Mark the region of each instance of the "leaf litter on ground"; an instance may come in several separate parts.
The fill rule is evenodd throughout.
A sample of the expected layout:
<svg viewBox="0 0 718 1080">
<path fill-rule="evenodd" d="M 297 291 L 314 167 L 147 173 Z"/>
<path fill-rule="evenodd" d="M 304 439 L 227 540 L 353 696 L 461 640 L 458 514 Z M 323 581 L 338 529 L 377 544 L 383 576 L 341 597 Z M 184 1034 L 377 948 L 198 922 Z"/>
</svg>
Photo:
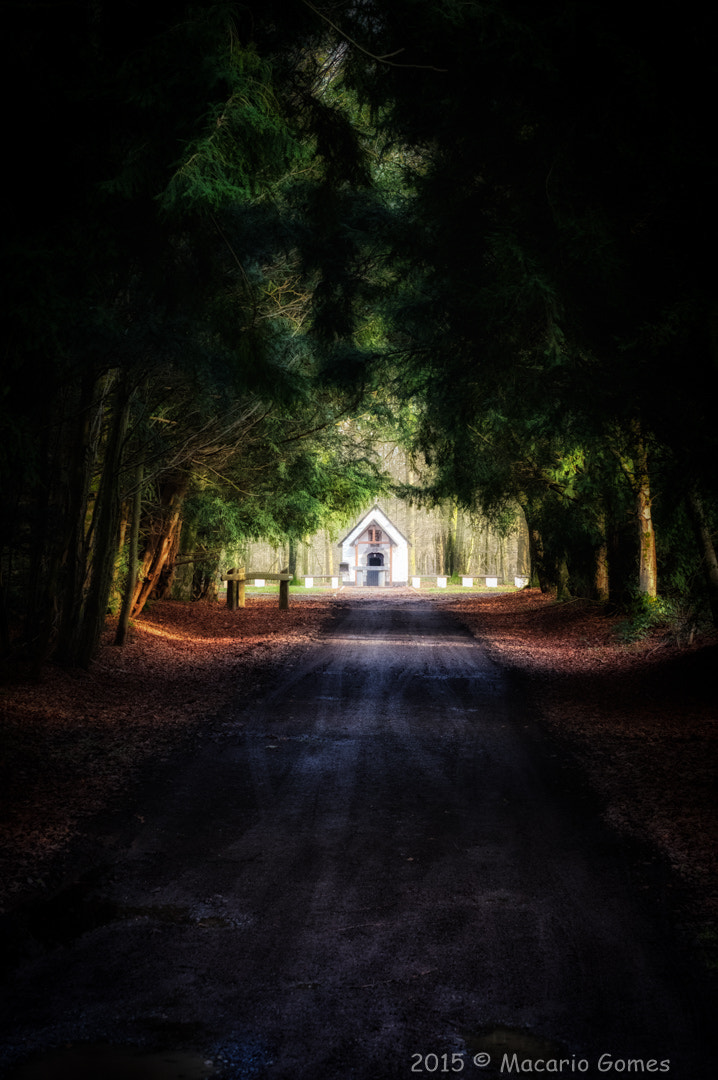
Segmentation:
<svg viewBox="0 0 718 1080">
<path fill-rule="evenodd" d="M 167 756 L 200 730 L 209 729 L 230 699 L 290 662 L 296 647 L 315 638 L 338 610 L 331 597 L 303 597 L 283 613 L 272 596 L 257 597 L 236 613 L 215 602 L 155 602 L 135 624 L 127 646 L 113 647 L 114 624 L 109 621 L 100 655 L 88 671 L 77 672 L 49 666 L 41 683 L 14 683 L 0 688 L 0 813 L 0 909 L 14 905 L 26 892 L 43 888 L 54 862 L 81 834 L 86 820 L 109 804 L 146 762 Z M 559 604 L 533 589 L 513 593 L 446 596 L 437 602 L 448 604 L 499 664 L 524 679 L 537 717 L 562 741 L 604 803 L 606 818 L 615 826 L 647 841 L 671 861 L 703 922 L 718 915 L 718 821 L 715 770 L 718 737 L 714 687 L 718 646 L 715 636 L 695 639 L 689 648 L 655 637 L 626 644 L 616 634 L 617 619 L 589 600 Z"/>
</svg>

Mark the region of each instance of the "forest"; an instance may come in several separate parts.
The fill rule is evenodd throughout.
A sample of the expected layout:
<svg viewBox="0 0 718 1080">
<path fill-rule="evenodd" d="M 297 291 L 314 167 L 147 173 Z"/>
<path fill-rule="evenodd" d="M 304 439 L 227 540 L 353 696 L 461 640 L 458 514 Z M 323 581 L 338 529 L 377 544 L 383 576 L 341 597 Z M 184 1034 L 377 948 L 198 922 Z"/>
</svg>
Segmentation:
<svg viewBox="0 0 718 1080">
<path fill-rule="evenodd" d="M 560 599 L 581 595 L 656 619 L 689 609 L 694 620 L 718 621 L 716 434 L 718 303 L 715 278 L 716 150 L 705 111 L 715 85 L 715 16 L 709 6 L 639 16 L 632 5 L 561 0 L 253 0 L 39 3 L 26 1 L 2 7 L 6 40 L 3 355 L 0 386 L 0 640 L 3 667 L 91 664 L 109 611 L 119 614 L 117 643 L 150 596 L 164 596 L 180 559 L 206 577 L 223 547 L 251 539 L 294 543 L 390 494 L 429 506 L 450 502 L 506 528 L 517 505 L 529 526 L 533 582 Z M 403 488 L 385 474 L 375 447 L 392 441 L 427 466 L 417 483 Z"/>
</svg>

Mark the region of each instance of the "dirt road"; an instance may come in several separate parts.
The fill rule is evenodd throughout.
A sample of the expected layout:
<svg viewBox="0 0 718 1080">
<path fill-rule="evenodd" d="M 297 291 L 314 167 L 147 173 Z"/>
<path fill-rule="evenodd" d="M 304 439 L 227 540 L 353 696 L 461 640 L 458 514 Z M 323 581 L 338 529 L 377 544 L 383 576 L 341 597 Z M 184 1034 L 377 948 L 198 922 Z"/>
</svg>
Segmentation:
<svg viewBox="0 0 718 1080">
<path fill-rule="evenodd" d="M 440 605 L 408 593 L 386 591 L 340 602 L 335 626 L 288 671 L 209 727 L 194 751 L 163 763 L 136 798 L 129 818 L 105 839 L 106 855 L 60 896 L 49 899 L 17 923 L 17 963 L 6 979 L 0 1025 L 8 1076 L 19 1077 L 260 1077 L 287 1080 L 363 1080 L 453 1073 L 486 1078 L 538 1071 L 595 1077 L 642 1072 L 694 1080 L 714 1074 L 697 988 L 678 960 L 659 865 L 608 832 L 571 769 L 536 730 L 529 713 L 476 643 Z"/>
</svg>

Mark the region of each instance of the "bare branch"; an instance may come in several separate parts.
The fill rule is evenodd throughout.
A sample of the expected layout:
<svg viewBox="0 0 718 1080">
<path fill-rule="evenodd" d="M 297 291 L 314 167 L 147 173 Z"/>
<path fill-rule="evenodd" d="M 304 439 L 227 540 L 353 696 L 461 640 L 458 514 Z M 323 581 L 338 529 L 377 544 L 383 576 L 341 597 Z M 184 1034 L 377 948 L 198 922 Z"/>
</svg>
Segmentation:
<svg viewBox="0 0 718 1080">
<path fill-rule="evenodd" d="M 305 5 L 329 25 L 347 41 L 365 55 L 379 63 L 398 68 L 429 70 L 441 73 L 446 73 L 448 69 L 438 67 L 431 65 L 395 63 L 390 58 L 399 55 L 403 49 L 381 56 L 376 55 L 364 47 L 346 33 L 324 13 L 308 0 L 302 0 Z"/>
</svg>

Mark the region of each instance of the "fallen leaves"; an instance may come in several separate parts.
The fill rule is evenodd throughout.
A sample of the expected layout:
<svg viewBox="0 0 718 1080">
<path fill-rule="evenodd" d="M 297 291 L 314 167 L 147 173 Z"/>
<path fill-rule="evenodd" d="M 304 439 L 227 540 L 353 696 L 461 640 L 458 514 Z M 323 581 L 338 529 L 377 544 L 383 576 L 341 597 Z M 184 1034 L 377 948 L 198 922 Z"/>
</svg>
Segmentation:
<svg viewBox="0 0 718 1080">
<path fill-rule="evenodd" d="M 617 638 L 616 621 L 589 600 L 558 604 L 534 589 L 513 594 L 459 598 L 451 607 L 502 666 L 521 675 L 527 684 L 538 712 L 574 755 L 605 802 L 607 819 L 618 827 L 652 843 L 666 855 L 691 890 L 694 905 L 709 917 L 718 915 L 718 801 L 716 797 L 716 763 L 718 759 L 718 715 L 716 710 L 715 673 L 718 669 L 718 647 L 714 637 L 685 648 L 652 639 L 625 644 Z"/>
<path fill-rule="evenodd" d="M 314 636 L 332 612 L 327 599 L 303 598 L 294 602 L 288 611 L 279 612 L 276 597 L 248 598 L 246 608 L 231 612 L 218 603 L 156 602 L 134 625 L 127 643 L 122 649 L 113 646 L 114 625 L 109 622 L 99 657 L 88 672 L 48 667 L 41 683 L 14 684 L 0 688 L 0 909 L 30 884 L 43 878 L 44 869 L 82 827 L 82 821 L 106 806 L 146 760 L 167 755 L 208 718 L 214 717 L 226 702 L 273 667 L 285 663 L 297 644 Z"/>
<path fill-rule="evenodd" d="M 26 889 L 43 887 L 47 868 L 82 829 L 83 820 L 109 804 L 145 761 L 170 754 L 189 735 L 216 716 L 228 700 L 290 660 L 296 645 L 315 636 L 337 608 L 330 599 L 303 597 L 281 613 L 275 598 L 248 598 L 247 607 L 232 613 L 220 604 L 157 602 L 135 625 L 125 648 L 114 648 L 110 626 L 99 658 L 88 673 L 49 668 L 42 683 L 7 686 L 0 690 L 2 753 L 0 764 L 0 810 L 4 819 L 0 841 L 0 904 L 6 904 Z M 718 731 L 714 689 L 718 647 L 713 640 L 682 649 L 653 641 L 620 644 L 613 620 L 588 601 L 557 605 L 533 589 L 516 593 L 444 598 L 501 665 L 525 678 L 538 711 L 579 762 L 605 801 L 607 818 L 617 826 L 649 840 L 670 858 L 704 911 L 718 913 L 718 819 L 715 778 Z"/>
</svg>

